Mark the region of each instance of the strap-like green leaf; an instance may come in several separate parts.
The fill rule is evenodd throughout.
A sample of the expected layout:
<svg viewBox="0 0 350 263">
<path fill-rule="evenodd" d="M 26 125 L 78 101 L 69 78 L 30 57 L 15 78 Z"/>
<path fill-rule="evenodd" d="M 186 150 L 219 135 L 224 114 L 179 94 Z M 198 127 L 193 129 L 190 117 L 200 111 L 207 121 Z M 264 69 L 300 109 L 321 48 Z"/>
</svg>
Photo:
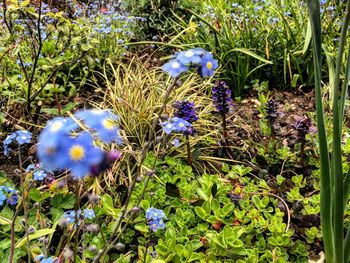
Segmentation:
<svg viewBox="0 0 350 263">
<path fill-rule="evenodd" d="M 55 229 L 43 229 L 35 231 L 35 233 L 29 235 L 29 240 L 32 240 L 37 239 L 43 236 L 45 236 L 51 234 L 55 232 Z M 24 236 L 16 243 L 15 247 L 16 249 L 21 247 L 26 244 L 27 240 L 27 238 L 28 237 Z"/>
</svg>

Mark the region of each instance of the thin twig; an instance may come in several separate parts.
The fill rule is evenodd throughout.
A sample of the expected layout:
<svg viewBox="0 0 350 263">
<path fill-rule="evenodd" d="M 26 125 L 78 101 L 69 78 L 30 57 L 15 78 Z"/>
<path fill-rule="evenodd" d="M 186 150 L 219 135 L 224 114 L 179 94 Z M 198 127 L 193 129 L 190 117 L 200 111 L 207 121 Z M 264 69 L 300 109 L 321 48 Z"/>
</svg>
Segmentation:
<svg viewBox="0 0 350 263">
<path fill-rule="evenodd" d="M 40 23 L 41 25 L 42 6 L 42 0 L 40 0 L 39 3 L 39 9 L 37 25 L 37 30 L 39 43 L 38 44 L 38 48 L 33 65 L 33 67 L 30 79 L 28 84 L 27 97 L 27 108 L 28 112 L 31 112 L 31 89 L 34 82 L 34 78 L 36 70 L 37 70 L 38 62 L 42 49 L 43 46 L 41 34 L 41 28 Z"/>
<path fill-rule="evenodd" d="M 20 203 L 17 207 L 16 211 L 12 218 L 11 227 L 11 241 L 10 252 L 9 263 L 13 263 L 14 254 L 15 246 L 15 222 L 20 210 L 22 203 Z"/>
<path fill-rule="evenodd" d="M 79 182 L 77 179 L 76 183 L 75 188 L 76 186 L 76 193 L 75 212 L 75 231 L 74 236 L 75 234 L 74 245 L 74 254 L 73 259 L 74 257 L 74 262 L 78 262 L 77 259 L 78 249 L 79 233 L 80 229 L 78 219 L 79 221 L 79 217 L 78 213 L 80 204 L 80 195 Z"/>
</svg>

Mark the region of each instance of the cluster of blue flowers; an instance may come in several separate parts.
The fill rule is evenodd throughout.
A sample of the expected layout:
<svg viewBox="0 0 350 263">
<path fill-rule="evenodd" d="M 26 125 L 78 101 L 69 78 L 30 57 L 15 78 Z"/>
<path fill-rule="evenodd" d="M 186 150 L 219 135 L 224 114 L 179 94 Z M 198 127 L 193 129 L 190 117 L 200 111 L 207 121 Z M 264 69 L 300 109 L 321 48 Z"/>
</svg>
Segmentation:
<svg viewBox="0 0 350 263">
<path fill-rule="evenodd" d="M 127 37 L 133 37 L 134 33 L 127 29 L 135 25 L 136 22 L 140 21 L 144 22 L 144 18 L 138 17 L 129 16 L 121 15 L 117 13 L 110 14 L 108 13 L 103 13 L 103 16 L 99 17 L 98 21 L 96 21 L 96 23 L 93 28 L 93 31 L 100 34 L 109 34 L 111 33 L 122 34 Z M 119 39 L 117 44 L 122 44 L 125 42 L 123 39 Z"/>
<path fill-rule="evenodd" d="M 163 210 L 158 209 L 151 207 L 146 210 L 146 215 L 145 215 L 151 230 L 155 232 L 159 229 L 163 229 L 165 228 L 165 224 L 163 220 L 166 219 L 166 216 Z"/>
<path fill-rule="evenodd" d="M 11 151 L 10 144 L 16 141 L 19 145 L 21 145 L 30 143 L 32 136 L 33 135 L 29 132 L 24 130 L 25 131 L 19 130 L 21 131 L 17 131 L 11 134 L 6 137 L 3 143 L 4 149 L 4 153 L 5 155 L 9 155 L 10 151 Z"/>
<path fill-rule="evenodd" d="M 231 91 L 227 85 L 225 81 L 217 81 L 214 86 L 212 90 L 212 95 L 213 103 L 216 109 L 219 113 L 224 114 L 228 113 L 231 107 L 233 106 L 232 97 Z"/>
<path fill-rule="evenodd" d="M 42 254 L 39 255 L 34 258 L 35 263 L 36 262 L 45 263 L 53 263 L 54 261 L 55 260 L 51 257 L 46 257 Z"/>
<path fill-rule="evenodd" d="M 33 171 L 33 179 L 36 181 L 41 181 L 45 179 L 47 177 L 48 173 L 52 174 L 52 172 L 51 171 L 47 171 L 41 168 L 41 166 L 38 162 L 37 164 L 31 164 L 27 167 L 25 171 L 27 173 L 31 173 L 29 172 Z"/>
<path fill-rule="evenodd" d="M 33 63 L 32 62 L 28 62 L 22 61 L 18 59 L 17 61 L 16 59 L 16 64 L 20 66 L 24 65 L 22 66 L 25 68 L 27 68 L 33 66 Z"/>
<path fill-rule="evenodd" d="M 192 123 L 199 119 L 198 118 L 196 111 L 194 107 L 194 102 L 186 101 L 188 100 L 184 100 L 182 101 L 176 101 L 173 105 L 173 107 L 177 110 L 174 112 L 174 116 L 183 120 L 184 120 L 190 124 L 191 125 L 187 125 L 186 130 L 181 130 L 180 132 L 185 135 L 194 135 L 195 131 L 192 125 Z M 180 144 L 180 140 L 175 140 L 171 143 L 176 147 Z"/>
<path fill-rule="evenodd" d="M 5 202 L 11 205 L 16 205 L 18 201 L 18 196 L 17 191 L 14 190 L 14 189 L 4 186 L 0 186 L 0 205 L 1 207 L 4 203 Z"/>
<path fill-rule="evenodd" d="M 218 66 L 218 62 L 213 57 L 212 53 L 208 52 L 203 49 L 199 48 L 194 48 L 196 49 L 192 49 L 185 51 L 175 53 L 175 58 L 163 65 L 162 69 L 168 73 L 173 77 L 178 77 L 182 73 L 186 71 L 191 67 L 195 67 L 201 77 L 205 77 L 213 75 Z"/>
<path fill-rule="evenodd" d="M 79 226 L 84 220 L 88 219 L 92 219 L 95 218 L 95 214 L 94 210 L 90 209 L 85 209 L 82 211 L 83 210 L 78 210 L 77 214 L 78 222 Z M 76 215 L 76 211 L 74 210 L 68 210 L 70 211 L 66 211 L 63 215 L 64 221 L 65 219 L 65 224 L 68 225 L 74 223 L 75 223 Z"/>
<path fill-rule="evenodd" d="M 181 118 L 177 117 L 172 117 L 174 118 L 170 118 L 168 121 L 162 122 L 163 131 L 167 134 L 169 134 L 173 132 L 177 132 L 181 133 L 186 131 L 190 128 L 192 127 L 191 123 Z"/>
<path fill-rule="evenodd" d="M 74 118 L 63 118 L 59 117 L 49 121 L 39 136 L 38 155 L 42 168 L 53 171 L 58 170 L 70 170 L 72 175 L 76 179 L 80 179 L 90 174 L 92 168 L 100 165 L 104 161 L 105 153 L 101 148 L 95 146 L 95 139 L 98 138 L 105 143 L 110 143 L 114 142 L 118 144 L 122 143 L 119 133 L 119 129 L 116 123 L 118 117 L 108 110 L 82 110 L 75 113 Z M 80 120 L 79 123 L 74 119 Z"/>
</svg>

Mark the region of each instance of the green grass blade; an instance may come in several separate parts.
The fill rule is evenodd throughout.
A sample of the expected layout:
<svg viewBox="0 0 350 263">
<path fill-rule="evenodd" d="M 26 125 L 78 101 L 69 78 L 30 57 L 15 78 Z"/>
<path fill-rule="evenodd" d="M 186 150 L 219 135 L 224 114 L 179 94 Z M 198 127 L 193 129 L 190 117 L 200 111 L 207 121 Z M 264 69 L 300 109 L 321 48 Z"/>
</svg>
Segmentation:
<svg viewBox="0 0 350 263">
<path fill-rule="evenodd" d="M 303 46 L 302 54 L 305 54 L 307 51 L 310 45 L 311 40 L 312 36 L 312 33 L 310 20 L 308 20 L 308 25 L 305 38 L 304 47 Z"/>
<path fill-rule="evenodd" d="M 330 105 L 333 100 L 334 96 L 334 79 L 335 71 L 333 58 L 329 51 L 328 47 L 324 44 L 322 44 L 322 48 L 326 56 L 326 58 L 329 74 L 329 82 L 330 88 L 329 101 Z M 331 108 L 331 105 L 330 106 Z"/>
<path fill-rule="evenodd" d="M 342 93 L 340 99 L 340 116 L 341 124 L 343 123 L 342 121 L 344 116 L 345 102 L 347 98 L 348 94 L 348 85 L 350 77 L 350 44 L 348 50 L 348 55 L 346 65 L 344 81 L 342 87 Z"/>
<path fill-rule="evenodd" d="M 343 58 L 347 32 L 350 19 L 350 0 L 348 0 L 342 27 L 338 50 L 334 80 L 333 116 L 333 132 L 332 155 L 332 175 L 334 179 L 333 222 L 334 237 L 335 257 L 335 262 L 344 262 L 344 251 L 343 242 L 344 236 L 343 232 L 344 224 L 344 189 L 343 180 L 342 157 L 341 137 L 342 135 L 342 120 L 340 119 L 341 115 L 339 100 L 340 90 L 339 91 L 340 83 L 340 78 L 342 66 L 342 60 Z"/>
<path fill-rule="evenodd" d="M 322 58 L 321 53 L 321 45 L 322 41 L 321 36 L 320 9 L 320 4 L 318 0 L 308 0 L 308 6 L 313 38 L 314 58 L 315 89 L 317 122 L 318 130 L 318 136 L 320 148 L 321 170 L 321 190 L 320 194 L 321 202 L 321 215 L 322 231 L 326 257 L 327 262 L 333 262 L 334 252 L 334 248 L 332 240 L 333 235 L 332 224 L 332 202 L 330 172 L 330 164 L 327 138 L 322 100 L 321 85 L 321 62 Z"/>
<path fill-rule="evenodd" d="M 344 243 L 344 262 L 346 262 L 346 263 L 350 261 L 350 224 L 349 227 L 348 227 Z"/>
<path fill-rule="evenodd" d="M 30 241 L 36 239 L 37 239 L 43 236 L 51 234 L 55 232 L 55 229 L 42 229 L 38 230 L 34 233 L 29 235 L 29 239 Z M 27 241 L 27 237 L 25 236 L 24 236 L 16 243 L 15 247 L 16 249 L 21 247 L 21 246 L 25 245 Z"/>
<path fill-rule="evenodd" d="M 347 199 L 348 195 L 349 197 L 350 191 L 350 168 L 349 168 L 344 180 L 344 199 L 348 200 Z M 342 203 L 344 204 L 344 208 L 345 210 L 346 203 L 347 202 Z"/>
<path fill-rule="evenodd" d="M 235 48 L 225 53 L 225 57 L 230 54 L 234 52 L 240 52 L 252 57 L 258 60 L 267 64 L 272 64 L 274 63 L 260 56 L 254 52 L 248 49 L 244 48 Z"/>
</svg>

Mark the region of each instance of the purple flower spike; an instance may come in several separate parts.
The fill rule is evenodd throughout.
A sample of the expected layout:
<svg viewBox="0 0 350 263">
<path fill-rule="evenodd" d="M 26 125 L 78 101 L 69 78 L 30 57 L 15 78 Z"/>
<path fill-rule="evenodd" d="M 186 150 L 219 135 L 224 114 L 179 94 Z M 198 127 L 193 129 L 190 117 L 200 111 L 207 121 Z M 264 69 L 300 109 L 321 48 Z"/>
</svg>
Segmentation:
<svg viewBox="0 0 350 263">
<path fill-rule="evenodd" d="M 198 120 L 198 117 L 195 110 L 194 106 L 194 102 L 190 102 L 185 100 L 183 101 L 176 101 L 172 106 L 178 110 L 174 113 L 174 116 L 181 118 L 184 120 L 185 120 L 190 123 L 192 123 L 197 120 Z"/>
<path fill-rule="evenodd" d="M 228 113 L 230 109 L 233 105 L 231 94 L 231 91 L 227 85 L 225 81 L 217 81 L 214 86 L 212 90 L 212 95 L 213 103 L 216 109 L 219 113 L 224 114 Z"/>
</svg>

